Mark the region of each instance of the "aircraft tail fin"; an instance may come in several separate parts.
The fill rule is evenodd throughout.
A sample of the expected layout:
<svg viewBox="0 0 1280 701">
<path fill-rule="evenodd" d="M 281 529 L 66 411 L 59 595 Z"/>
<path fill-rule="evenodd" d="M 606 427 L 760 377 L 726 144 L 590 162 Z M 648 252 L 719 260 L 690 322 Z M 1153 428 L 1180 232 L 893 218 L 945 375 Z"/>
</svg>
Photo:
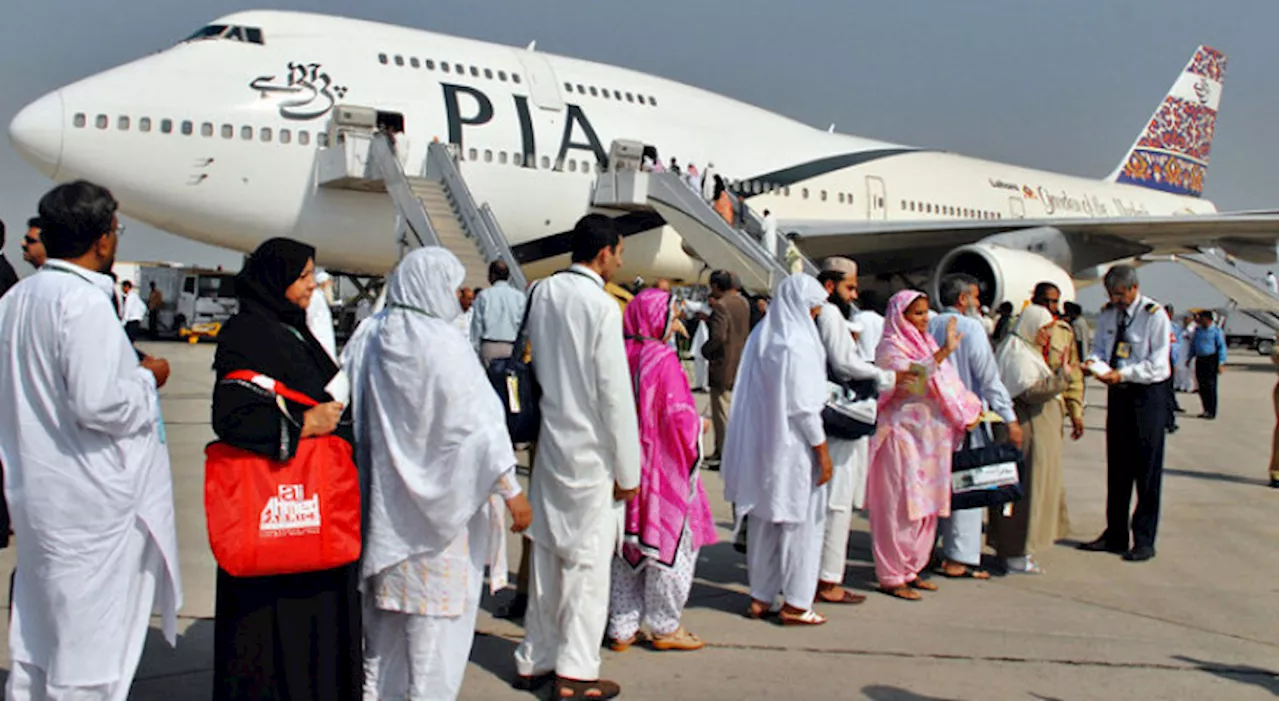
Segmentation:
<svg viewBox="0 0 1280 701">
<path fill-rule="evenodd" d="M 1122 162 L 1108 179 L 1115 181 L 1198 198 L 1203 192 L 1215 122 L 1225 78 L 1226 58 L 1224 54 L 1210 47 L 1201 45 L 1162 101 Z"/>
</svg>

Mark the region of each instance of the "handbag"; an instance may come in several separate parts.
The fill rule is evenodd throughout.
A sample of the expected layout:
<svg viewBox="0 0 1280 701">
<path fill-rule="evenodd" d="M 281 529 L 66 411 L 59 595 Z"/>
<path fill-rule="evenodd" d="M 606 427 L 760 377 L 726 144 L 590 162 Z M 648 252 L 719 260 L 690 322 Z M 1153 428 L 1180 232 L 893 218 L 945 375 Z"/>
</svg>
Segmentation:
<svg viewBox="0 0 1280 701">
<path fill-rule="evenodd" d="M 283 462 L 217 440 L 206 447 L 204 502 L 210 546 L 218 566 L 235 577 L 250 577 L 300 573 L 329 569 L 355 562 L 361 555 L 361 497 L 359 479 L 350 444 L 335 435 L 300 439 L 294 458 Z M 310 408 L 320 403 L 268 377 L 252 371 L 237 371 L 227 374 L 226 380 L 247 382 L 281 397 Z"/>
<path fill-rule="evenodd" d="M 878 391 L 875 379 L 839 381 L 829 374 L 828 381 L 828 400 L 821 413 L 825 433 L 830 437 L 846 440 L 855 440 L 875 433 Z"/>
<path fill-rule="evenodd" d="M 995 506 L 1021 500 L 1024 495 L 1022 476 L 1026 464 L 1022 451 L 1017 446 L 1007 443 L 991 444 L 976 448 L 972 447 L 971 432 L 966 434 L 962 449 L 952 454 L 952 492 L 951 507 L 952 511 Z"/>
<path fill-rule="evenodd" d="M 513 444 L 535 442 L 538 436 L 541 422 L 540 406 L 541 389 L 533 369 L 531 355 L 528 348 L 527 325 L 530 311 L 533 305 L 533 295 L 539 285 L 535 284 L 531 291 L 513 346 L 513 352 L 510 357 L 492 359 L 486 369 L 487 377 L 503 403 L 509 437 Z"/>
</svg>

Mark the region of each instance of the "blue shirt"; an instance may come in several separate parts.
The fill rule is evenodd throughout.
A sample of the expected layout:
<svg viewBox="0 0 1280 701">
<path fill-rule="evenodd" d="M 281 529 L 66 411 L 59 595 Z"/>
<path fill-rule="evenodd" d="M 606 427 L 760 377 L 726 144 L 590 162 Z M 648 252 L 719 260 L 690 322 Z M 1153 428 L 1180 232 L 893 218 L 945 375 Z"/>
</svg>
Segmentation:
<svg viewBox="0 0 1280 701">
<path fill-rule="evenodd" d="M 1227 346 L 1223 331 L 1215 326 L 1205 328 L 1197 328 L 1193 336 L 1192 345 L 1193 352 L 1196 357 L 1211 356 L 1216 354 L 1220 365 L 1225 365 L 1227 361 Z"/>
<path fill-rule="evenodd" d="M 929 321 L 929 332 L 941 346 L 945 345 L 948 321 L 952 318 L 957 318 L 957 331 L 963 335 L 958 348 L 948 359 L 956 368 L 964 385 L 1007 423 L 1017 421 L 1009 393 L 1000 378 L 995 356 L 981 322 L 976 319 L 959 314 L 956 310 L 949 308 Z M 982 438 L 983 432 L 979 431 L 974 434 L 975 439 Z M 982 441 L 975 440 L 975 446 Z"/>
<path fill-rule="evenodd" d="M 480 291 L 473 304 L 473 314 L 470 333 L 473 345 L 478 348 L 483 341 L 491 341 L 513 343 L 517 337 L 527 302 L 526 295 L 505 280 L 496 282 L 492 287 Z"/>
</svg>

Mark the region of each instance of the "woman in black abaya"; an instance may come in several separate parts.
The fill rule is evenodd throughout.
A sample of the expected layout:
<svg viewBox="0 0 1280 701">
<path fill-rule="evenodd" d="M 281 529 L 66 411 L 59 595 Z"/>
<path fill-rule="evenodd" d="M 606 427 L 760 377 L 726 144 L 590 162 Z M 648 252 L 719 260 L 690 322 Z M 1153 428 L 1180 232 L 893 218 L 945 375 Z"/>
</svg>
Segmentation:
<svg viewBox="0 0 1280 701">
<path fill-rule="evenodd" d="M 302 437 L 332 434 L 353 442 L 350 419 L 324 389 L 339 370 L 305 326 L 305 307 L 315 287 L 313 276 L 315 248 L 289 239 L 278 238 L 265 241 L 252 255 L 235 281 L 240 310 L 221 330 L 214 365 L 218 380 L 213 395 L 213 427 L 220 441 L 279 460 L 292 458 Z M 357 701 L 362 693 L 361 625 L 357 562 L 330 570 L 264 577 L 234 577 L 219 568 L 217 575 L 215 623 L 214 701 L 265 699 L 284 701 Z M 238 370 L 255 370 L 325 404 L 312 409 L 286 402 L 287 418 L 272 396 L 244 383 L 222 381 L 228 373 Z"/>
</svg>

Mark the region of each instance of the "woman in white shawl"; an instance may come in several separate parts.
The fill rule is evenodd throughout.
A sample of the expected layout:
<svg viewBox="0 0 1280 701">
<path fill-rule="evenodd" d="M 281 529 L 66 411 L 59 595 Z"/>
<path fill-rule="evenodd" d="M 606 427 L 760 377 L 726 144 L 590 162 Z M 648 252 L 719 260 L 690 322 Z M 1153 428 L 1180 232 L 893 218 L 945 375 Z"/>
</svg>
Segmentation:
<svg viewBox="0 0 1280 701">
<path fill-rule="evenodd" d="M 1007 512 L 1003 507 L 992 508 L 989 514 L 989 540 L 1009 572 L 1038 574 L 1042 571 L 1031 555 L 1049 547 L 1069 531 L 1061 466 L 1065 405 L 1061 396 L 1070 383 L 1071 364 L 1067 358 L 1050 358 L 1050 333 L 1055 322 L 1050 312 L 1042 306 L 1030 305 L 1018 317 L 1013 331 L 1000 346 L 997 356 L 1002 380 L 1014 401 L 1014 409 L 1023 431 L 1022 449 L 1026 460 L 1021 482 L 1026 495 Z"/>
<path fill-rule="evenodd" d="M 515 461 L 501 406 L 465 334 L 452 323 L 462 314 L 456 293 L 466 273 L 460 262 L 446 250 L 430 246 L 410 253 L 390 277 L 386 308 L 363 325 L 344 353 L 344 363 L 353 380 L 356 432 L 363 447 L 361 459 L 371 478 L 361 575 L 365 598 L 365 638 L 366 698 L 455 699 L 469 658 L 486 561 L 491 567 L 491 586 L 506 583 L 505 541 L 500 500 L 505 500 L 518 533 L 530 523 L 529 506 L 514 477 Z"/>
<path fill-rule="evenodd" d="M 826 355 L 814 321 L 828 295 L 814 277 L 796 272 L 780 282 L 768 313 L 747 340 L 735 384 L 736 390 L 728 426 L 722 470 L 726 498 L 735 505 L 739 529 L 743 518 L 749 516 L 747 558 L 752 602 L 746 614 L 754 619 L 777 613 L 784 624 L 817 625 L 827 620 L 812 610 L 818 582 L 827 498 L 825 486 L 833 473 L 820 414 L 827 398 Z M 785 604 L 779 609 L 774 606 L 780 592 Z"/>
</svg>

